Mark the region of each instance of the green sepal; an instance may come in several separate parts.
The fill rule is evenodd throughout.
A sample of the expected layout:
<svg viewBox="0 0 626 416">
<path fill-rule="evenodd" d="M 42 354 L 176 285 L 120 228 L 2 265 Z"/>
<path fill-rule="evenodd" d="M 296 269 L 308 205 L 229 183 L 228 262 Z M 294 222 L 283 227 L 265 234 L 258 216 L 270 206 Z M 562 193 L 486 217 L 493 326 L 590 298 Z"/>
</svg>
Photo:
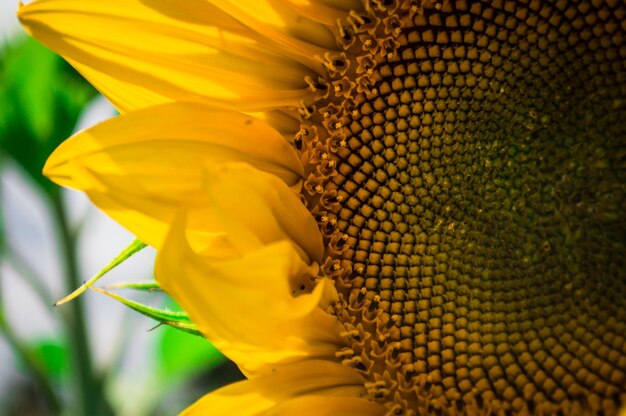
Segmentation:
<svg viewBox="0 0 626 416">
<path fill-rule="evenodd" d="M 95 283 L 103 276 L 110 271 L 125 261 L 133 255 L 146 247 L 146 244 L 138 239 L 135 239 L 121 252 L 100 271 L 73 292 L 67 296 L 53 304 L 53 306 L 58 306 L 67 302 L 75 298 L 83 293 Z"/>
<path fill-rule="evenodd" d="M 105 287 L 108 289 L 130 289 L 150 292 L 155 291 L 161 291 L 162 289 L 156 281 L 145 281 L 143 282 L 122 282 L 107 286 Z"/>
<path fill-rule="evenodd" d="M 109 291 L 95 287 L 91 287 L 91 289 L 98 292 L 106 295 L 120 302 L 130 308 L 162 324 L 164 324 L 188 333 L 202 337 L 202 335 L 195 324 L 191 322 L 191 321 L 185 312 L 181 312 L 157 309 L 125 298 Z"/>
</svg>

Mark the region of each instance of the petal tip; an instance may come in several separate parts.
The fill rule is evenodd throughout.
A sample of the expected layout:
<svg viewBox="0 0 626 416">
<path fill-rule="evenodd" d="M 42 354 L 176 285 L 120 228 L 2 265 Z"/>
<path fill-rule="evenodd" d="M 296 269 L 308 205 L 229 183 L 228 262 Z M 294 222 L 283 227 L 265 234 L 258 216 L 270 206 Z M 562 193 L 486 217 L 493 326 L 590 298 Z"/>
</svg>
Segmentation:
<svg viewBox="0 0 626 416">
<path fill-rule="evenodd" d="M 49 179 L 58 184 L 62 184 L 63 179 L 68 180 L 74 175 L 69 174 L 68 167 L 69 159 L 65 157 L 64 153 L 59 146 L 47 159 L 42 169 L 42 174 Z"/>
</svg>

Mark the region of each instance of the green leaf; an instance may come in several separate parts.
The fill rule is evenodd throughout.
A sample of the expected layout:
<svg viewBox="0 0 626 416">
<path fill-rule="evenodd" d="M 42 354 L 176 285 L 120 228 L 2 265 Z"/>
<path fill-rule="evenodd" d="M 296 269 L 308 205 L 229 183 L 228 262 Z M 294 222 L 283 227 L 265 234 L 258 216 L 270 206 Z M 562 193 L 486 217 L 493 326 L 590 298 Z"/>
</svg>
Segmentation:
<svg viewBox="0 0 626 416">
<path fill-rule="evenodd" d="M 57 145 L 72 133 L 83 108 L 96 94 L 95 89 L 79 76 L 74 69 L 61 58 L 32 39 L 29 38 L 8 46 L 0 51 L 0 106 L 2 113 L 0 120 L 0 147 L 10 156 L 47 192 L 56 192 L 56 187 L 41 175 L 41 170 L 47 157 Z"/>
<path fill-rule="evenodd" d="M 67 372 L 68 368 L 68 362 L 67 358 L 69 353 L 64 345 L 54 340 L 41 340 L 33 345 L 33 353 L 42 364 L 47 374 L 48 374 L 57 379 Z"/>
<path fill-rule="evenodd" d="M 95 275 L 78 288 L 73 292 L 57 302 L 52 306 L 59 306 L 75 298 L 83 293 L 94 284 L 103 276 L 110 271 L 147 246 L 146 244 L 137 239 L 135 239 L 121 252 L 117 256 Z"/>
<path fill-rule="evenodd" d="M 162 324 L 164 324 L 188 333 L 193 335 L 202 336 L 197 327 L 189 318 L 185 312 L 179 311 L 172 311 L 165 309 L 159 309 L 148 306 L 135 301 L 130 300 L 111 292 L 95 287 L 91 287 L 91 289 L 98 292 L 106 295 L 118 301 L 132 309 Z"/>
<path fill-rule="evenodd" d="M 106 289 L 130 289 L 144 291 L 158 291 L 162 290 L 158 283 L 155 281 L 147 281 L 143 282 L 122 282 L 107 286 Z"/>
<path fill-rule="evenodd" d="M 159 366 L 158 375 L 162 380 L 169 381 L 176 379 L 185 378 L 204 371 L 208 371 L 216 367 L 228 359 L 216 349 L 207 339 L 192 336 L 166 327 L 162 333 L 161 340 L 157 347 L 157 355 L 156 360 Z"/>
</svg>

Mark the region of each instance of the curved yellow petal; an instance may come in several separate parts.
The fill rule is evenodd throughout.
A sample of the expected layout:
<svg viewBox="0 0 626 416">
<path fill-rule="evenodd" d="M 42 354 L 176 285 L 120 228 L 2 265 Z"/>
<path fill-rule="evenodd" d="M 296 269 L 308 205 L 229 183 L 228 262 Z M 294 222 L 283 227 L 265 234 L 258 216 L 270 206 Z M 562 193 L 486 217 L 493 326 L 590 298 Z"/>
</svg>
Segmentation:
<svg viewBox="0 0 626 416">
<path fill-rule="evenodd" d="M 382 416 L 388 414 L 388 409 L 378 403 L 372 402 L 362 398 L 354 397 L 345 397 L 319 396 L 311 395 L 297 398 L 281 404 L 265 412 L 258 414 L 265 416 L 290 416 L 294 415 L 303 416 Z"/>
<path fill-rule="evenodd" d="M 286 0 L 286 2 L 300 14 L 306 16 L 312 20 L 333 27 L 337 24 L 337 20 L 344 18 L 352 10 L 358 11 L 362 9 L 363 5 L 361 1 L 341 0 Z"/>
<path fill-rule="evenodd" d="M 169 9 L 175 7 L 170 1 L 160 0 L 148 3 L 140 0 L 38 0 L 19 8 L 19 16 L 24 26 L 34 37 L 63 56 L 120 109 L 125 111 L 177 100 L 216 102 L 261 110 L 281 106 L 296 106 L 309 94 L 304 78 L 311 70 L 288 57 L 279 55 L 261 44 L 258 36 L 216 8 L 201 0 L 187 0 L 187 5 L 168 15 L 162 12 L 162 8 Z"/>
<path fill-rule="evenodd" d="M 321 280 L 312 292 L 294 296 L 302 286 L 311 285 L 311 278 L 315 273 L 301 259 L 294 247 L 289 242 L 278 242 L 238 257 L 224 260 L 204 258 L 192 251 L 185 237 L 185 224 L 180 219 L 175 222 L 165 243 L 157 256 L 155 272 L 157 281 L 173 298 L 177 300 L 205 336 L 247 373 L 258 372 L 271 363 L 295 361 L 310 357 L 333 357 L 341 341 L 339 335 L 342 327 L 336 318 L 324 312 L 318 305 L 325 302 L 324 297 L 332 284 L 326 280 Z"/>
<path fill-rule="evenodd" d="M 281 135 L 265 123 L 250 116 L 235 112 L 221 111 L 200 104 L 179 103 L 167 104 L 122 115 L 79 133 L 60 145 L 47 161 L 43 173 L 59 184 L 87 192 L 98 206 L 107 212 L 147 243 L 158 247 L 177 211 L 182 206 L 204 217 L 208 202 L 203 185 L 202 175 L 205 165 L 239 161 L 248 163 L 263 171 L 268 172 L 291 186 L 298 184 L 303 176 L 303 168 L 296 151 Z M 158 225 L 151 221 L 149 228 L 144 228 L 145 221 L 136 221 L 137 213 L 154 219 Z M 208 227 L 211 221 L 198 219 L 196 226 Z M 203 228 L 198 231 L 215 231 L 210 228 Z"/>
<path fill-rule="evenodd" d="M 132 194 L 120 195 L 113 195 L 107 192 L 93 191 L 88 194 L 91 201 L 113 219 L 128 229 L 138 238 L 145 243 L 157 248 L 161 246 L 171 223 L 175 217 L 175 208 L 161 204 L 157 201 L 150 201 L 149 199 L 136 197 Z M 216 230 L 217 224 L 212 215 L 212 210 L 206 208 L 189 209 L 188 214 L 187 229 L 189 241 L 196 247 L 215 246 L 217 239 L 221 238 L 221 233 Z M 142 211 L 129 209 L 129 206 L 140 206 Z"/>
<path fill-rule="evenodd" d="M 305 15 L 301 14 L 287 2 L 275 0 L 208 0 L 214 5 L 235 18 L 256 32 L 281 45 L 292 55 L 299 55 L 307 57 L 322 56 L 326 52 L 339 49 L 334 34 L 329 26 L 310 19 Z"/>
<path fill-rule="evenodd" d="M 298 197 L 284 182 L 274 175 L 268 174 L 243 163 L 229 163 L 207 167 L 205 179 L 211 206 L 218 210 L 221 218 L 221 227 L 230 237 L 232 242 L 244 251 L 254 250 L 263 245 L 282 240 L 288 240 L 292 242 L 306 254 L 305 261 L 321 262 L 324 249 L 322 237 L 317 222 Z"/>
<path fill-rule="evenodd" d="M 283 109 L 278 110 L 259 112 L 246 112 L 249 114 L 264 121 L 286 137 L 291 142 L 296 134 L 300 129 L 300 124 L 299 115 L 296 109 Z"/>
<path fill-rule="evenodd" d="M 343 365 L 323 360 L 306 360 L 301 362 L 278 366 L 271 373 L 227 386 L 206 395 L 183 412 L 181 416 L 225 415 L 250 416 L 264 414 L 282 403 L 306 394 L 326 394 L 331 395 L 341 392 L 341 399 L 352 402 L 352 398 L 364 394 L 362 382 L 356 372 Z"/>
</svg>

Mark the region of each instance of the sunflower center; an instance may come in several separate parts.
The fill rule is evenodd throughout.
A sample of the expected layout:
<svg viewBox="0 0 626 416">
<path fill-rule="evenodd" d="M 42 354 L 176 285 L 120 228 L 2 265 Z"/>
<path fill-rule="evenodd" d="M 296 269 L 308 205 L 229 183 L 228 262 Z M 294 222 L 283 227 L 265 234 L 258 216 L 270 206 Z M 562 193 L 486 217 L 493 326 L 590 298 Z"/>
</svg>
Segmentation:
<svg viewBox="0 0 626 416">
<path fill-rule="evenodd" d="M 343 300 L 335 311 L 346 327 L 347 347 L 336 355 L 364 375 L 370 398 L 386 404 L 392 414 L 414 414 L 424 411 L 530 414 L 615 412 L 626 399 L 626 224 L 623 214 L 626 210 L 626 5 L 617 1 L 498 1 L 410 2 L 365 2 L 367 13 L 351 13 L 338 37 L 346 52 L 327 59 L 328 77 L 308 81 L 319 97 L 313 105 L 303 109 L 303 123 L 296 140 L 310 172 L 302 194 L 328 242 L 323 273 L 334 278 Z"/>
</svg>

